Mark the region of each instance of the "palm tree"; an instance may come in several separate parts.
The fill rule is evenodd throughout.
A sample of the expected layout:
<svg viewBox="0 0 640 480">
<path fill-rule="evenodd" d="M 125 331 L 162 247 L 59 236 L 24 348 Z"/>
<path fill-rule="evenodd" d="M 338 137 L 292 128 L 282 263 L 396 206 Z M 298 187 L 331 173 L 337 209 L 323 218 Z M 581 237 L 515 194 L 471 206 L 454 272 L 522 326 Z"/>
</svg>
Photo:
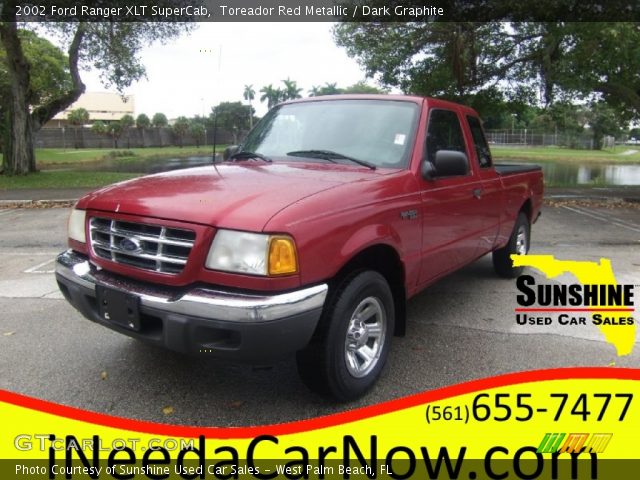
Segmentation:
<svg viewBox="0 0 640 480">
<path fill-rule="evenodd" d="M 277 104 L 280 100 L 283 92 L 279 89 L 274 88 L 272 84 L 269 84 L 261 89 L 260 91 L 263 95 L 259 98 L 261 102 L 267 101 L 268 108 L 270 108 Z"/>
<path fill-rule="evenodd" d="M 288 78 L 282 81 L 285 87 L 283 93 L 284 93 L 283 97 L 285 100 L 301 98 L 301 94 L 302 88 L 297 87 L 297 82 Z"/>
<path fill-rule="evenodd" d="M 135 126 L 135 121 L 133 117 L 129 114 L 125 114 L 120 120 L 120 123 L 122 127 L 122 129 L 126 132 L 127 144 L 127 148 L 130 148 L 130 129 L 134 124 Z"/>
<path fill-rule="evenodd" d="M 89 122 L 90 116 L 87 110 L 83 108 L 78 108 L 73 110 L 68 113 L 67 118 L 69 124 L 74 126 L 74 146 L 77 150 L 79 147 L 77 135 L 78 126 L 83 126 Z"/>
<path fill-rule="evenodd" d="M 326 82 L 324 86 L 321 87 L 317 86 L 313 86 L 311 90 L 309 90 L 309 96 L 316 96 L 331 95 L 343 93 L 341 89 L 337 87 L 337 83 L 330 83 Z"/>
<path fill-rule="evenodd" d="M 253 85 L 245 85 L 244 88 L 243 98 L 248 101 L 249 105 L 249 125 L 250 129 L 252 128 L 253 112 L 251 103 L 253 99 L 254 101 L 256 91 L 253 89 Z"/>
</svg>

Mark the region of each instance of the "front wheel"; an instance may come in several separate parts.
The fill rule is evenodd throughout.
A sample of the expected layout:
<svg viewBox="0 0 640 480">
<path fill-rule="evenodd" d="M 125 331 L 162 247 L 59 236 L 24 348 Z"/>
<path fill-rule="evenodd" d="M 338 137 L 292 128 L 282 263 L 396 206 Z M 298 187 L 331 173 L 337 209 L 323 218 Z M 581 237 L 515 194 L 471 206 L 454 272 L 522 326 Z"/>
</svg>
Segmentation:
<svg viewBox="0 0 640 480">
<path fill-rule="evenodd" d="M 530 236 L 530 223 L 528 218 L 525 213 L 520 212 L 518 216 L 508 243 L 505 247 L 494 251 L 492 256 L 494 268 L 497 274 L 502 277 L 509 278 L 514 278 L 522 274 L 524 267 L 514 267 L 511 257 L 512 254 L 525 255 L 529 252 Z"/>
<path fill-rule="evenodd" d="M 298 370 L 302 380 L 312 390 L 345 401 L 360 397 L 375 383 L 381 372 L 386 361 L 394 328 L 394 306 L 392 293 L 387 282 L 383 276 L 373 271 L 365 271 L 354 274 L 343 281 L 325 307 L 318 329 L 311 343 L 297 355 Z"/>
</svg>

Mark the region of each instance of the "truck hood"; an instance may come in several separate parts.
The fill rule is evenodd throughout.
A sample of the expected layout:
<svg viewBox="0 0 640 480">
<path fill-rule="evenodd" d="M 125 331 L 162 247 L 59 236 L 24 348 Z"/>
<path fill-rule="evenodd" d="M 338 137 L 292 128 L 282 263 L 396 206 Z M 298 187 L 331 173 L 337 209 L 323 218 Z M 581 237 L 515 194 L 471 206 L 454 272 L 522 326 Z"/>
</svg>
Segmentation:
<svg viewBox="0 0 640 480">
<path fill-rule="evenodd" d="M 385 171 L 346 166 L 311 163 L 277 163 L 267 164 L 247 163 L 221 164 L 175 171 L 143 177 L 115 184 L 90 193 L 78 201 L 78 208 L 122 213 L 190 222 L 225 228 L 260 231 L 275 214 L 290 205 L 302 199 L 344 183 L 364 181 L 378 177 Z"/>
</svg>

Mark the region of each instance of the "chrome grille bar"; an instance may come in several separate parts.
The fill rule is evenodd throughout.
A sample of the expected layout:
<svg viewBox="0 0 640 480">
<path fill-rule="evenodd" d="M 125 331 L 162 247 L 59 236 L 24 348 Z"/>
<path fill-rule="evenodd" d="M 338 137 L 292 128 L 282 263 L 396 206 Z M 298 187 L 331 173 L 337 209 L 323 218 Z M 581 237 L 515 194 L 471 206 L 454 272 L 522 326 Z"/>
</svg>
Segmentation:
<svg viewBox="0 0 640 480">
<path fill-rule="evenodd" d="M 91 217 L 90 222 L 90 235 L 92 250 L 96 256 L 116 263 L 123 264 L 146 270 L 163 273 L 178 274 L 183 270 L 195 242 L 195 231 L 185 229 L 96 217 Z"/>
</svg>

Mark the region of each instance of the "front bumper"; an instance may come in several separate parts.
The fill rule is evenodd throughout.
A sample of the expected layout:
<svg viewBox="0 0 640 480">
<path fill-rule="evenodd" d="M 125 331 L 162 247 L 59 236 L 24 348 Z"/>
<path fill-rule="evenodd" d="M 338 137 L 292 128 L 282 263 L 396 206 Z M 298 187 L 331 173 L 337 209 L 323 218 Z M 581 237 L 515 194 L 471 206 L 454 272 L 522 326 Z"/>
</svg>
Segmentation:
<svg viewBox="0 0 640 480">
<path fill-rule="evenodd" d="M 58 255 L 55 269 L 57 282 L 66 299 L 87 318 L 123 334 L 180 352 L 259 362 L 272 360 L 302 349 L 310 340 L 321 314 L 328 288 L 326 283 L 294 291 L 271 295 L 249 294 L 199 287 L 184 289 L 165 287 L 135 281 L 101 270 L 90 264 L 86 256 L 69 250 Z M 98 301 L 98 287 L 124 293 L 136 302 L 136 324 L 103 314 Z"/>
</svg>

